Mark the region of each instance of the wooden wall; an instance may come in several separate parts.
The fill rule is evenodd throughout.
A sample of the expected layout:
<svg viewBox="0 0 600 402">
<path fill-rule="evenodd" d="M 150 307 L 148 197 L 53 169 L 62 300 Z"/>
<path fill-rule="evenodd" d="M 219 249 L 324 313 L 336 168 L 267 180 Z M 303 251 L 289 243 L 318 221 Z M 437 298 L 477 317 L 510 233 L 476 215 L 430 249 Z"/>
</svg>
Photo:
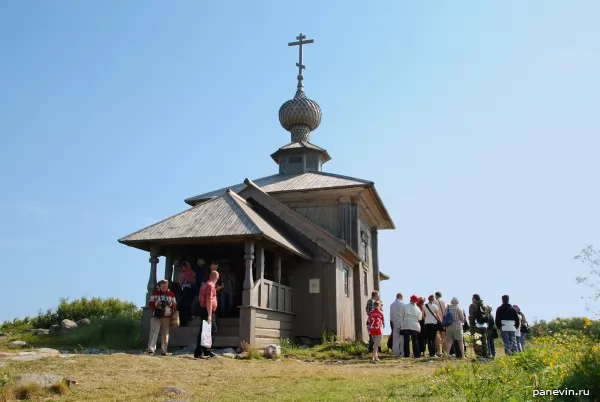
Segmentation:
<svg viewBox="0 0 600 402">
<path fill-rule="evenodd" d="M 290 284 L 294 291 L 294 298 L 293 303 L 296 316 L 294 324 L 294 335 L 312 338 L 321 338 L 324 327 L 336 332 L 337 326 L 336 307 L 337 303 L 336 296 L 336 265 L 317 261 L 303 261 L 292 267 L 288 268 L 290 272 Z M 309 293 L 309 279 L 320 279 L 320 292 L 312 294 Z"/>
<path fill-rule="evenodd" d="M 315 206 L 297 206 L 293 208 L 296 212 L 317 225 L 326 230 L 333 235 L 340 238 L 340 224 L 339 207 L 336 205 L 317 205 Z"/>
<path fill-rule="evenodd" d="M 279 344 L 282 338 L 291 338 L 294 336 L 293 329 L 295 319 L 295 315 L 287 313 L 255 308 L 255 346 L 262 347 L 271 344 Z"/>
<path fill-rule="evenodd" d="M 354 296 L 354 271 L 353 267 L 345 263 L 339 256 L 336 260 L 336 293 L 337 315 L 337 326 L 336 330 L 338 340 L 355 340 L 355 319 Z M 345 294 L 344 274 L 343 271 L 345 267 L 348 271 L 348 295 Z"/>
</svg>

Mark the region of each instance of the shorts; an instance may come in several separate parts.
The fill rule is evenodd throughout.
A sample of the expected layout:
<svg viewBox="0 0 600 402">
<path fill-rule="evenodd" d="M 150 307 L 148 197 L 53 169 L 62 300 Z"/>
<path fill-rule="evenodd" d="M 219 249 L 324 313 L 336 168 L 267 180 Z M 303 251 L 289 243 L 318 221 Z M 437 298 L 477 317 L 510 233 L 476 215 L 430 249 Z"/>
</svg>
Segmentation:
<svg viewBox="0 0 600 402">
<path fill-rule="evenodd" d="M 453 329 L 447 328 L 446 331 L 446 340 L 447 342 L 454 341 L 462 341 L 463 339 L 463 333 L 462 329 Z"/>
<path fill-rule="evenodd" d="M 375 348 L 379 348 L 381 345 L 382 339 L 382 335 L 371 335 L 373 339 L 374 347 Z"/>
</svg>

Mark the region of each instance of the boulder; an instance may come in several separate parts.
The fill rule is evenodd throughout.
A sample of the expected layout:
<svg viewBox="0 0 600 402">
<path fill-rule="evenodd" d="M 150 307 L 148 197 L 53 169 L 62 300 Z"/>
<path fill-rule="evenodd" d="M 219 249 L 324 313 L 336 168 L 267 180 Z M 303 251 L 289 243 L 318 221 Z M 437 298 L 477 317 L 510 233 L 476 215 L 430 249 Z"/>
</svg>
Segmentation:
<svg viewBox="0 0 600 402">
<path fill-rule="evenodd" d="M 25 348 L 29 348 L 32 346 L 27 343 L 23 341 L 17 340 L 16 341 L 12 341 L 6 344 L 6 347 L 13 349 Z"/>
<path fill-rule="evenodd" d="M 27 374 L 20 374 L 15 377 L 16 385 L 24 385 L 33 383 L 38 385 L 44 388 L 46 388 L 63 381 L 64 377 L 62 376 L 51 374 L 46 374 L 31 373 Z"/>
<path fill-rule="evenodd" d="M 264 357 L 269 359 L 273 359 L 277 358 L 281 356 L 281 349 L 279 345 L 272 344 L 267 346 L 264 349 L 263 355 Z"/>
<path fill-rule="evenodd" d="M 58 334 L 60 331 L 60 325 L 56 324 L 53 324 L 49 329 L 49 333 L 55 335 L 53 334 Z"/>
<path fill-rule="evenodd" d="M 63 319 L 60 324 L 60 326 L 61 330 L 66 331 L 68 331 L 74 329 L 78 327 L 77 323 L 71 320 L 67 319 Z"/>
<path fill-rule="evenodd" d="M 86 318 L 82 318 L 84 319 L 81 319 L 76 322 L 77 326 L 81 327 L 82 326 L 87 326 L 91 325 L 91 323 L 90 319 Z"/>
<path fill-rule="evenodd" d="M 50 357 L 56 357 L 60 355 L 59 351 L 55 349 L 45 348 L 41 348 L 39 349 L 35 349 L 31 351 L 24 352 L 20 352 L 16 354 L 10 356 L 9 359 L 13 361 L 31 361 L 38 360 Z"/>
<path fill-rule="evenodd" d="M 222 355 L 223 357 L 232 358 L 236 358 L 236 354 L 232 353 L 223 353 Z"/>
<path fill-rule="evenodd" d="M 237 352 L 233 349 L 231 348 L 227 348 L 222 351 L 223 354 L 234 354 Z"/>
<path fill-rule="evenodd" d="M 49 329 L 45 329 L 39 328 L 41 329 L 35 329 L 33 332 L 33 334 L 37 336 L 48 335 L 50 334 L 50 330 Z"/>
<path fill-rule="evenodd" d="M 182 394 L 186 394 L 186 391 L 178 387 L 173 386 L 169 386 L 165 388 L 164 389 L 163 391 L 168 394 L 176 394 L 180 395 Z"/>
</svg>

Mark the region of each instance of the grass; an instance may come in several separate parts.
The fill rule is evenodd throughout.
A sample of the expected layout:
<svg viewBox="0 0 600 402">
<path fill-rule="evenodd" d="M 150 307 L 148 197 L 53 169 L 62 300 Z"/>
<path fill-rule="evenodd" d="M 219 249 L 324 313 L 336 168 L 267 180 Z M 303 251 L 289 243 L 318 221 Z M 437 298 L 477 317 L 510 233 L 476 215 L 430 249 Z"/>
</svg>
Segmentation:
<svg viewBox="0 0 600 402">
<path fill-rule="evenodd" d="M 168 399 L 163 389 L 169 386 L 176 386 L 188 392 L 185 399 L 203 399 L 218 392 L 218 400 L 262 400 L 269 399 L 292 400 L 328 400 L 385 399 L 401 394 L 408 397 L 419 398 L 426 393 L 426 384 L 418 380 L 421 376 L 432 373 L 442 363 L 430 364 L 409 359 L 397 361 L 385 361 L 378 365 L 373 365 L 364 361 L 354 364 L 306 363 L 290 359 L 278 361 L 266 360 L 239 360 L 223 358 L 213 359 L 191 359 L 175 357 L 158 358 L 140 355 L 117 354 L 106 356 L 77 356 L 72 359 L 49 358 L 42 361 L 20 362 L 8 361 L 3 370 L 10 377 L 26 372 L 48 372 L 73 377 L 78 380 L 78 385 L 70 389 L 69 393 L 64 395 L 47 395 L 46 400 L 76 401 L 87 400 L 129 400 L 162 401 Z"/>
</svg>

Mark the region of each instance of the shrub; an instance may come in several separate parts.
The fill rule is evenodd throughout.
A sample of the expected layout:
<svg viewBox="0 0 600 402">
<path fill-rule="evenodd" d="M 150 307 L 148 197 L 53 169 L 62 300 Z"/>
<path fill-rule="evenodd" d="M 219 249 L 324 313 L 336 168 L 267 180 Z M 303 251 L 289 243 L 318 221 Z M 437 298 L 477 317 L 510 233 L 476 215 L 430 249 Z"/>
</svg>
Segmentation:
<svg viewBox="0 0 600 402">
<path fill-rule="evenodd" d="M 578 354 L 569 373 L 565 375 L 560 388 L 562 389 L 589 390 L 589 396 L 594 400 L 600 400 L 600 345 L 596 344 Z"/>
<path fill-rule="evenodd" d="M 142 310 L 133 303 L 114 298 L 100 299 L 102 298 L 83 298 L 70 301 L 68 299 L 62 298 L 55 311 L 48 310 L 44 313 L 40 311 L 36 317 L 26 317 L 22 319 L 15 319 L 11 321 L 5 321 L 0 328 L 3 331 L 14 331 L 18 332 L 28 328 L 48 328 L 54 324 L 58 324 L 64 319 L 70 319 L 76 321 L 83 318 L 96 319 L 112 317 L 129 317 L 135 320 L 141 321 Z"/>
<path fill-rule="evenodd" d="M 294 339 L 286 338 L 281 338 L 279 344 L 282 350 L 282 353 L 286 354 L 299 349 L 299 346 Z"/>
<path fill-rule="evenodd" d="M 430 395 L 441 395 L 446 397 L 470 400 L 510 401 L 531 400 L 534 390 L 563 389 L 593 389 L 589 386 L 566 387 L 567 381 L 576 381 L 582 378 L 589 384 L 598 384 L 598 359 L 600 352 L 591 338 L 580 335 L 559 334 L 554 336 L 538 337 L 525 352 L 501 358 L 489 363 L 474 362 L 465 364 L 455 363 L 445 366 L 435 375 L 430 391 Z M 552 397 L 538 396 L 535 400 L 550 400 Z M 585 375 L 580 373 L 591 373 Z"/>
<path fill-rule="evenodd" d="M 263 355 L 259 352 L 259 349 L 255 346 L 253 346 L 248 343 L 244 341 L 242 341 L 240 345 L 240 348 L 245 352 L 247 356 L 246 358 L 249 359 L 262 359 Z"/>
<path fill-rule="evenodd" d="M 94 347 L 114 349 L 120 350 L 138 348 L 141 344 L 140 329 L 141 331 L 141 322 L 133 317 L 121 316 L 104 318 L 93 321 L 91 325 L 79 328 L 70 331 L 60 335 L 59 342 L 62 346 L 81 347 Z"/>
<path fill-rule="evenodd" d="M 536 321 L 530 326 L 531 330 L 531 335 L 534 337 L 551 335 L 561 333 L 569 333 L 573 335 L 583 334 L 600 340 L 600 320 L 592 320 L 586 317 L 559 318 L 560 317 L 547 322 L 544 320 Z"/>
</svg>

